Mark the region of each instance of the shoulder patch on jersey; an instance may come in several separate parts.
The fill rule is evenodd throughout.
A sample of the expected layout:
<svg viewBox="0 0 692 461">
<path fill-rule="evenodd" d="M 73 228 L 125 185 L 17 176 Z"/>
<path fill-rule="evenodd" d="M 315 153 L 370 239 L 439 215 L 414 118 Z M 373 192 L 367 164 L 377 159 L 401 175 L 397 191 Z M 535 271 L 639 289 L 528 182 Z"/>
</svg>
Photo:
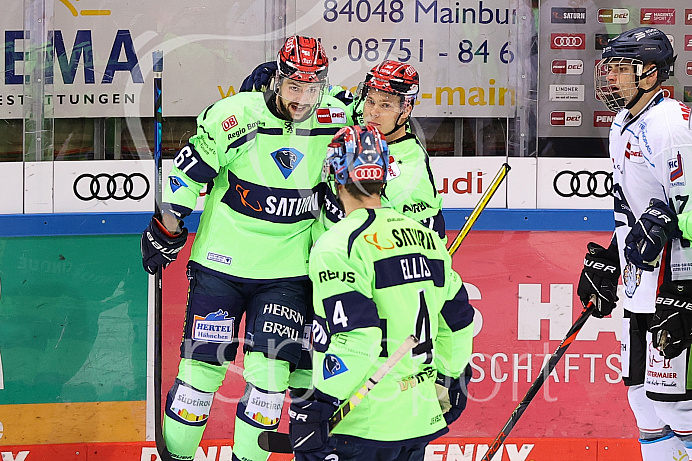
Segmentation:
<svg viewBox="0 0 692 461">
<path fill-rule="evenodd" d="M 294 148 L 282 148 L 271 153 L 271 155 L 285 179 L 287 179 L 303 158 L 304 156 L 302 153 Z"/>
<path fill-rule="evenodd" d="M 323 361 L 323 377 L 325 380 L 343 373 L 349 370 L 348 369 L 342 359 L 335 355 L 331 354 L 326 354 Z"/>
<path fill-rule="evenodd" d="M 391 155 L 389 157 L 389 164 L 388 169 L 387 176 L 386 180 L 389 181 L 396 178 L 396 177 L 400 176 L 401 173 L 399 167 L 395 158 Z"/>
<path fill-rule="evenodd" d="M 231 115 L 231 116 L 225 119 L 222 123 L 222 128 L 224 131 L 228 131 L 238 125 L 237 119 L 235 115 Z"/>
<path fill-rule="evenodd" d="M 169 182 L 172 192 L 175 193 L 178 189 L 182 187 L 187 188 L 188 186 L 180 177 L 176 176 L 169 176 Z"/>
<path fill-rule="evenodd" d="M 678 186 L 684 186 L 685 184 L 683 164 L 683 161 L 679 151 L 678 151 L 675 159 L 668 159 L 668 164 L 670 172 L 670 179 L 671 185 Z"/>
<path fill-rule="evenodd" d="M 317 122 L 321 124 L 345 124 L 347 120 L 345 111 L 340 108 L 331 107 L 327 108 L 317 108 L 316 113 Z"/>
</svg>

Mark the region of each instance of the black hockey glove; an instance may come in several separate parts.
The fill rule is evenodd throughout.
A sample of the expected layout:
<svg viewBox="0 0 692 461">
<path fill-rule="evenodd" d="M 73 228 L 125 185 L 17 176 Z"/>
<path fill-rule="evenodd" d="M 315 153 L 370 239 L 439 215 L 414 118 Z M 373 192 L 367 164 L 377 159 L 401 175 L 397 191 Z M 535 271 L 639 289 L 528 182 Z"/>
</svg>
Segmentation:
<svg viewBox="0 0 692 461">
<path fill-rule="evenodd" d="M 329 420 L 338 408 L 338 400 L 316 390 L 314 394 L 307 399 L 302 398 L 292 394 L 292 398 L 289 410 L 289 434 L 294 453 L 321 453 L 328 450 Z"/>
<path fill-rule="evenodd" d="M 459 378 L 453 379 L 438 372 L 435 384 L 437 389 L 438 399 L 447 425 L 450 425 L 459 418 L 466 407 L 467 403 L 468 392 L 467 388 L 472 376 L 473 371 L 469 363 Z"/>
<path fill-rule="evenodd" d="M 614 308 L 618 299 L 617 294 L 617 285 L 620 272 L 618 251 L 613 247 L 605 248 L 591 241 L 587 246 L 587 252 L 584 258 L 584 267 L 581 273 L 577 290 L 578 295 L 585 306 L 592 298 L 595 298 L 593 316 L 598 318 L 602 318 L 610 314 Z"/>
<path fill-rule="evenodd" d="M 676 357 L 692 344 L 692 282 L 686 281 L 666 282 L 661 285 L 656 301 L 656 309 L 650 330 L 653 337 L 653 344 L 665 358 L 670 359 Z"/>
<path fill-rule="evenodd" d="M 183 227 L 181 233 L 174 235 L 168 232 L 155 215 L 145 230 L 143 231 L 141 239 L 141 249 L 143 266 L 146 272 L 152 275 L 156 273 L 159 268 L 164 269 L 172 262 L 176 259 L 179 252 L 185 244 L 188 234 L 188 230 Z M 180 227 L 184 223 L 180 221 Z"/>
<path fill-rule="evenodd" d="M 258 65 L 252 72 L 252 73 L 245 78 L 240 87 L 239 92 L 243 92 L 262 91 L 267 88 L 278 67 L 275 61 L 270 61 Z"/>
<path fill-rule="evenodd" d="M 683 237 L 678 227 L 676 213 L 664 202 L 658 199 L 652 198 L 649 205 L 627 235 L 625 242 L 626 246 L 624 251 L 626 260 L 642 270 L 651 271 L 658 266 L 661 254 L 667 242 L 673 239 Z"/>
</svg>

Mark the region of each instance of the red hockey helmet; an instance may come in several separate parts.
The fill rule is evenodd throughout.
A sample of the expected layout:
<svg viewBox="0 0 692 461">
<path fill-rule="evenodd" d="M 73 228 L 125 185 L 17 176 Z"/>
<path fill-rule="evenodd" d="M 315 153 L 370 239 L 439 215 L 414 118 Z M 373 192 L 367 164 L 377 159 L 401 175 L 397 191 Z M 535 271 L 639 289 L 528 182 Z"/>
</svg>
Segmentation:
<svg viewBox="0 0 692 461">
<path fill-rule="evenodd" d="M 277 61 L 278 71 L 279 75 L 293 80 L 310 83 L 315 82 L 326 82 L 328 66 L 328 59 L 321 43 L 315 38 L 300 36 L 289 36 L 278 54 Z"/>
<path fill-rule="evenodd" d="M 402 100 L 402 104 L 408 104 L 413 105 L 419 90 L 419 78 L 418 73 L 414 67 L 408 64 L 390 60 L 385 60 L 371 69 L 366 76 L 363 86 L 365 91 L 370 88 L 391 94 L 400 96 Z"/>
<path fill-rule="evenodd" d="M 338 184 L 345 185 L 351 183 L 385 182 L 389 163 L 389 150 L 383 134 L 374 126 L 356 126 L 344 126 L 335 135 L 328 148 L 328 152 L 323 167 L 322 180 L 328 183 L 332 181 Z"/>
</svg>

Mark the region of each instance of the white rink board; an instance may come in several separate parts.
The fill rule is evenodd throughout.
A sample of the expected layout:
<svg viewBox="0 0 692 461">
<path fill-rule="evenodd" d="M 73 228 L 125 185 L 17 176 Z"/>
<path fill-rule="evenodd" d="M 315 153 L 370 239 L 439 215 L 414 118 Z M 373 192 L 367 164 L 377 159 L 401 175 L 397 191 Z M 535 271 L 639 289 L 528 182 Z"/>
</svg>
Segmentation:
<svg viewBox="0 0 692 461">
<path fill-rule="evenodd" d="M 486 157 L 430 157 L 430 163 L 438 192 L 442 195 L 444 208 L 473 208 L 492 181 L 503 163 L 508 162 L 512 168 L 504 181 L 488 204 L 488 208 L 533 209 L 611 209 L 612 197 L 580 197 L 572 192 L 570 179 L 573 173 L 580 172 L 580 195 L 588 194 L 587 179 L 591 174 L 599 172 L 596 176 L 597 193 L 602 193 L 610 163 L 610 159 L 524 158 Z M 0 214 L 22 213 L 24 199 L 31 212 L 50 212 L 50 206 L 57 213 L 80 212 L 92 212 L 96 213 L 153 211 L 154 197 L 154 160 L 108 160 L 98 161 L 53 162 L 54 180 L 53 203 L 44 203 L 50 195 L 46 188 L 50 181 L 34 181 L 26 186 L 26 195 L 22 198 L 22 163 L 0 163 L 0 182 L 3 199 L 0 203 Z M 172 166 L 172 160 L 164 160 L 163 165 L 164 182 Z M 195 210 L 202 210 L 204 197 L 200 197 Z M 49 172 L 50 166 L 46 163 L 43 169 Z M 34 164 L 27 163 L 27 168 L 33 168 Z M 559 196 L 558 191 L 564 195 L 572 195 L 568 197 Z"/>
</svg>

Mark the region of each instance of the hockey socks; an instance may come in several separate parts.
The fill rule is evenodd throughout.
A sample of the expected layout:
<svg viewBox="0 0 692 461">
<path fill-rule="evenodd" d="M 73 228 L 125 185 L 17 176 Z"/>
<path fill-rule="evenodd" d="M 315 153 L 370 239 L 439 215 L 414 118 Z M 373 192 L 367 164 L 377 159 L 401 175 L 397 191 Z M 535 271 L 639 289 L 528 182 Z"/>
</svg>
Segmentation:
<svg viewBox="0 0 692 461">
<path fill-rule="evenodd" d="M 266 461 L 270 453 L 261 449 L 258 444 L 258 435 L 264 431 L 278 428 L 285 396 L 285 392 L 288 387 L 290 363 L 280 360 L 270 360 L 261 352 L 249 352 L 244 355 L 244 377 L 247 383 L 245 393 L 238 403 L 235 422 L 233 454 L 234 460 L 247 461 Z"/>
<path fill-rule="evenodd" d="M 228 365 L 214 365 L 190 359 L 181 359 L 178 376 L 168 394 L 166 401 L 163 432 L 167 447 L 173 459 L 182 460 L 193 460 L 205 429 L 213 400 L 214 394 L 222 384 Z"/>
</svg>

